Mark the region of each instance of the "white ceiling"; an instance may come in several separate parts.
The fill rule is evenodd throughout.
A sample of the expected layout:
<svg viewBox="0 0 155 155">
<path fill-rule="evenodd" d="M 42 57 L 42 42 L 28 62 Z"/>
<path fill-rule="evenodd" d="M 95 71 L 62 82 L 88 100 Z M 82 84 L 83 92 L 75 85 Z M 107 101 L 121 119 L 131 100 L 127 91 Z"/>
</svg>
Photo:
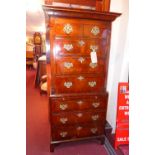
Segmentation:
<svg viewBox="0 0 155 155">
<path fill-rule="evenodd" d="M 44 34 L 45 32 L 45 22 L 44 13 L 42 9 L 42 4 L 44 4 L 44 0 L 26 0 L 26 33 L 27 37 L 32 37 L 35 31 L 36 32 L 41 32 L 39 33 Z"/>
</svg>

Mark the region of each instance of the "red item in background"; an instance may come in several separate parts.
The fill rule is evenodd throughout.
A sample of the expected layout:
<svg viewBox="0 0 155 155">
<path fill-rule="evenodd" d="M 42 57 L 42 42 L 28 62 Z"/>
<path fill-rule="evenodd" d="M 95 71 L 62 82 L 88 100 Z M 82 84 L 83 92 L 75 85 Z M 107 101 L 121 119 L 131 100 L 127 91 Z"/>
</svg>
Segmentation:
<svg viewBox="0 0 155 155">
<path fill-rule="evenodd" d="M 116 150 L 119 145 L 129 144 L 129 84 L 127 83 L 119 83 L 118 88 L 118 94 L 117 111 L 117 117 L 116 124 L 115 141 L 115 148 Z"/>
</svg>

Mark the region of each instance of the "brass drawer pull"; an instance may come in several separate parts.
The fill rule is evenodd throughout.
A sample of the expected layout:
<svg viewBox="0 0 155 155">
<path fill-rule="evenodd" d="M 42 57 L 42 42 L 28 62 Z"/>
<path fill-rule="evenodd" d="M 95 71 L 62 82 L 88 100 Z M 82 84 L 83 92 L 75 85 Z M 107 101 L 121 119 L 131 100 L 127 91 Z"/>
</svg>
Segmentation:
<svg viewBox="0 0 155 155">
<path fill-rule="evenodd" d="M 82 105 L 83 103 L 84 102 L 80 100 L 76 102 L 78 103 L 76 104 Z"/>
<path fill-rule="evenodd" d="M 89 65 L 90 67 L 94 69 L 96 66 L 97 68 L 97 63 L 92 63 L 92 61 Z"/>
<path fill-rule="evenodd" d="M 63 27 L 63 31 L 67 34 L 71 34 L 69 33 L 73 32 L 73 29 L 71 25 L 72 24 L 65 24 L 64 29 Z"/>
<path fill-rule="evenodd" d="M 91 104 L 93 105 L 92 106 L 95 108 L 99 107 L 100 103 L 99 102 L 95 102 Z"/>
<path fill-rule="evenodd" d="M 82 64 L 85 59 L 82 57 L 81 57 L 77 60 L 80 61 Z"/>
<path fill-rule="evenodd" d="M 73 49 L 73 45 L 71 44 L 64 44 L 64 50 L 65 48 L 68 52 L 69 51 Z"/>
<path fill-rule="evenodd" d="M 73 64 L 69 62 L 64 62 L 64 67 L 67 67 L 65 68 L 69 69 L 74 66 L 73 65 Z"/>
<path fill-rule="evenodd" d="M 82 128 L 83 127 L 79 126 L 78 125 L 77 130 L 81 130 Z"/>
<path fill-rule="evenodd" d="M 82 40 L 81 40 L 78 42 L 80 46 L 82 46 L 86 43 Z"/>
<path fill-rule="evenodd" d="M 96 52 L 97 49 L 98 51 L 98 46 L 96 45 L 90 45 L 90 49 L 95 52 Z"/>
<path fill-rule="evenodd" d="M 98 26 L 94 26 L 91 31 L 92 34 L 96 36 L 97 35 L 100 33 L 100 30 Z"/>
<path fill-rule="evenodd" d="M 79 81 L 80 79 L 80 81 L 84 79 L 84 77 L 83 76 L 79 76 L 78 79 Z"/>
<path fill-rule="evenodd" d="M 98 129 L 96 128 L 91 128 L 91 131 L 94 135 L 96 133 Z"/>
<path fill-rule="evenodd" d="M 70 88 L 72 86 L 72 82 L 65 82 L 64 85 L 66 88 Z"/>
<path fill-rule="evenodd" d="M 64 110 L 68 108 L 68 105 L 66 104 L 60 104 L 60 106 L 59 106 L 61 110 Z"/>
<path fill-rule="evenodd" d="M 88 84 L 91 88 L 92 87 L 96 86 L 96 81 L 90 81 L 92 82 L 88 82 Z"/>
<path fill-rule="evenodd" d="M 84 115 L 82 113 L 78 113 L 77 115 L 78 117 L 82 117 Z"/>
<path fill-rule="evenodd" d="M 68 133 L 65 131 L 63 132 L 62 133 L 61 131 L 60 136 L 64 138 L 65 137 L 66 137 Z"/>
<path fill-rule="evenodd" d="M 69 120 L 66 118 L 60 118 L 60 122 L 63 124 L 67 124 L 65 123 Z"/>
<path fill-rule="evenodd" d="M 99 115 L 94 115 L 91 117 L 93 121 L 95 121 L 99 119 Z"/>
</svg>

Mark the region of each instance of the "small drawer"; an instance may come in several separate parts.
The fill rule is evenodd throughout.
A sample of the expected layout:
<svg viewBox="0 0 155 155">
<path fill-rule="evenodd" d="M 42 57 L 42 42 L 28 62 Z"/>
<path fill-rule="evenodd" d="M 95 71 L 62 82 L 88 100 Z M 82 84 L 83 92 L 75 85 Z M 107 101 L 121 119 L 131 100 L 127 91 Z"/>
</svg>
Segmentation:
<svg viewBox="0 0 155 155">
<path fill-rule="evenodd" d="M 98 62 L 96 63 L 92 63 L 90 57 L 66 57 L 60 58 L 62 57 L 57 57 L 56 64 L 56 73 L 57 75 L 68 74 L 76 74 L 89 73 L 96 74 L 94 73 L 99 73 L 103 74 L 104 71 L 106 66 L 105 63 L 105 61 L 101 58 L 98 57 Z"/>
<path fill-rule="evenodd" d="M 99 76 L 85 75 L 76 75 L 72 76 L 59 76 L 55 77 L 55 93 L 71 93 L 88 92 L 101 92 L 103 91 L 105 82 L 104 75 L 102 76 L 104 77 Z"/>
<path fill-rule="evenodd" d="M 60 24 L 58 23 L 54 25 L 54 31 L 56 36 L 72 36 L 81 37 L 83 34 L 83 25 L 79 24 L 72 23 L 68 22 L 69 23 L 60 23 Z"/>
<path fill-rule="evenodd" d="M 84 25 L 84 37 L 100 38 L 106 38 L 108 34 L 108 32 L 106 26 L 105 27 L 103 26 L 98 25 L 94 24 L 95 25 L 91 24 L 93 25 Z"/>
</svg>

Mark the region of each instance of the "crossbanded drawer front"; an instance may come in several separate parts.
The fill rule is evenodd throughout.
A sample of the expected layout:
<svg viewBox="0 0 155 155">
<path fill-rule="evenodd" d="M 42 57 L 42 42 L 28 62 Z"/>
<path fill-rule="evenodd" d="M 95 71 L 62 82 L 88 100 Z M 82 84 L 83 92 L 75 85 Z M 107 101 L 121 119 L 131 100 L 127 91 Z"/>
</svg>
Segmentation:
<svg viewBox="0 0 155 155">
<path fill-rule="evenodd" d="M 103 124 L 98 125 L 96 124 L 92 124 L 88 125 L 77 125 L 76 128 L 76 136 L 79 138 L 93 136 L 103 135 L 104 133 L 104 129 Z"/>
<path fill-rule="evenodd" d="M 64 101 L 61 99 L 59 99 L 52 101 L 51 106 L 52 106 L 51 108 L 52 112 L 59 112 L 80 110 L 86 110 L 90 109 L 92 110 L 101 109 L 105 110 L 106 109 L 107 101 L 106 103 L 106 98 L 101 99 L 97 99 L 89 97 L 91 98 L 89 99 L 85 99 L 81 98 L 73 100 L 70 100 Z"/>
<path fill-rule="evenodd" d="M 97 73 L 101 73 L 105 71 L 105 63 L 103 59 L 102 58 L 98 58 L 98 62 L 96 63 L 92 63 L 90 57 L 64 57 L 60 58 L 62 57 L 57 57 L 56 64 L 56 73 L 57 75 L 66 74 L 74 74 L 89 73 L 93 73 L 93 74 Z"/>
<path fill-rule="evenodd" d="M 63 76 L 59 76 L 55 77 L 55 92 L 58 93 L 70 93 L 87 92 L 102 92 L 104 88 L 104 84 L 105 80 L 103 75 L 103 77 L 99 77 L 98 75 L 98 77 L 90 76 L 86 75 L 88 76 L 80 75 L 75 75 L 73 76 L 69 76 L 65 77 Z"/>
<path fill-rule="evenodd" d="M 72 124 L 76 123 L 76 121 L 74 115 L 71 113 L 61 113 L 57 114 L 52 114 L 51 117 L 53 126 L 54 125 L 59 125 L 63 126 Z"/>
<path fill-rule="evenodd" d="M 103 124 L 75 124 L 74 125 L 65 127 L 53 127 L 52 132 L 52 139 L 55 140 L 67 140 L 77 138 L 83 138 L 91 136 L 96 136 L 105 134 L 104 133 L 104 129 Z"/>
<path fill-rule="evenodd" d="M 77 39 L 59 38 L 58 38 L 54 40 L 54 46 L 53 50 L 56 55 L 85 55 L 90 56 L 90 52 L 94 50 L 98 54 L 96 55 L 102 57 L 104 56 L 106 51 L 105 52 L 106 46 L 106 40 L 102 39 L 85 39 L 81 38 Z"/>
<path fill-rule="evenodd" d="M 66 126 L 68 127 L 64 127 L 56 128 L 58 127 L 53 127 L 52 131 L 51 135 L 52 133 L 52 140 L 64 140 L 76 138 L 76 130 L 75 126 Z"/>
<path fill-rule="evenodd" d="M 77 123 L 93 122 L 95 123 L 96 122 L 101 122 L 105 121 L 105 111 L 97 112 L 98 111 L 94 112 L 90 111 L 88 112 L 71 112 L 73 113 L 69 112 L 71 113 L 68 112 L 64 113 L 52 114 L 51 119 L 52 119 L 52 123 L 53 125 L 57 125 L 62 126 L 69 125 Z"/>
<path fill-rule="evenodd" d="M 57 36 L 74 36 L 79 37 L 77 36 L 81 37 L 83 34 L 83 25 L 76 23 L 64 22 L 66 23 L 58 23 L 54 25 L 54 34 Z"/>
<path fill-rule="evenodd" d="M 108 34 L 108 32 L 107 27 L 103 25 L 101 26 L 94 23 L 95 24 L 88 25 L 84 25 L 84 37 L 97 38 L 106 38 Z"/>
<path fill-rule="evenodd" d="M 92 111 L 94 112 L 78 112 L 73 114 L 75 118 L 76 123 L 80 123 L 93 122 L 91 123 L 104 122 L 105 120 L 105 111 L 100 112 L 96 112 Z"/>
</svg>

